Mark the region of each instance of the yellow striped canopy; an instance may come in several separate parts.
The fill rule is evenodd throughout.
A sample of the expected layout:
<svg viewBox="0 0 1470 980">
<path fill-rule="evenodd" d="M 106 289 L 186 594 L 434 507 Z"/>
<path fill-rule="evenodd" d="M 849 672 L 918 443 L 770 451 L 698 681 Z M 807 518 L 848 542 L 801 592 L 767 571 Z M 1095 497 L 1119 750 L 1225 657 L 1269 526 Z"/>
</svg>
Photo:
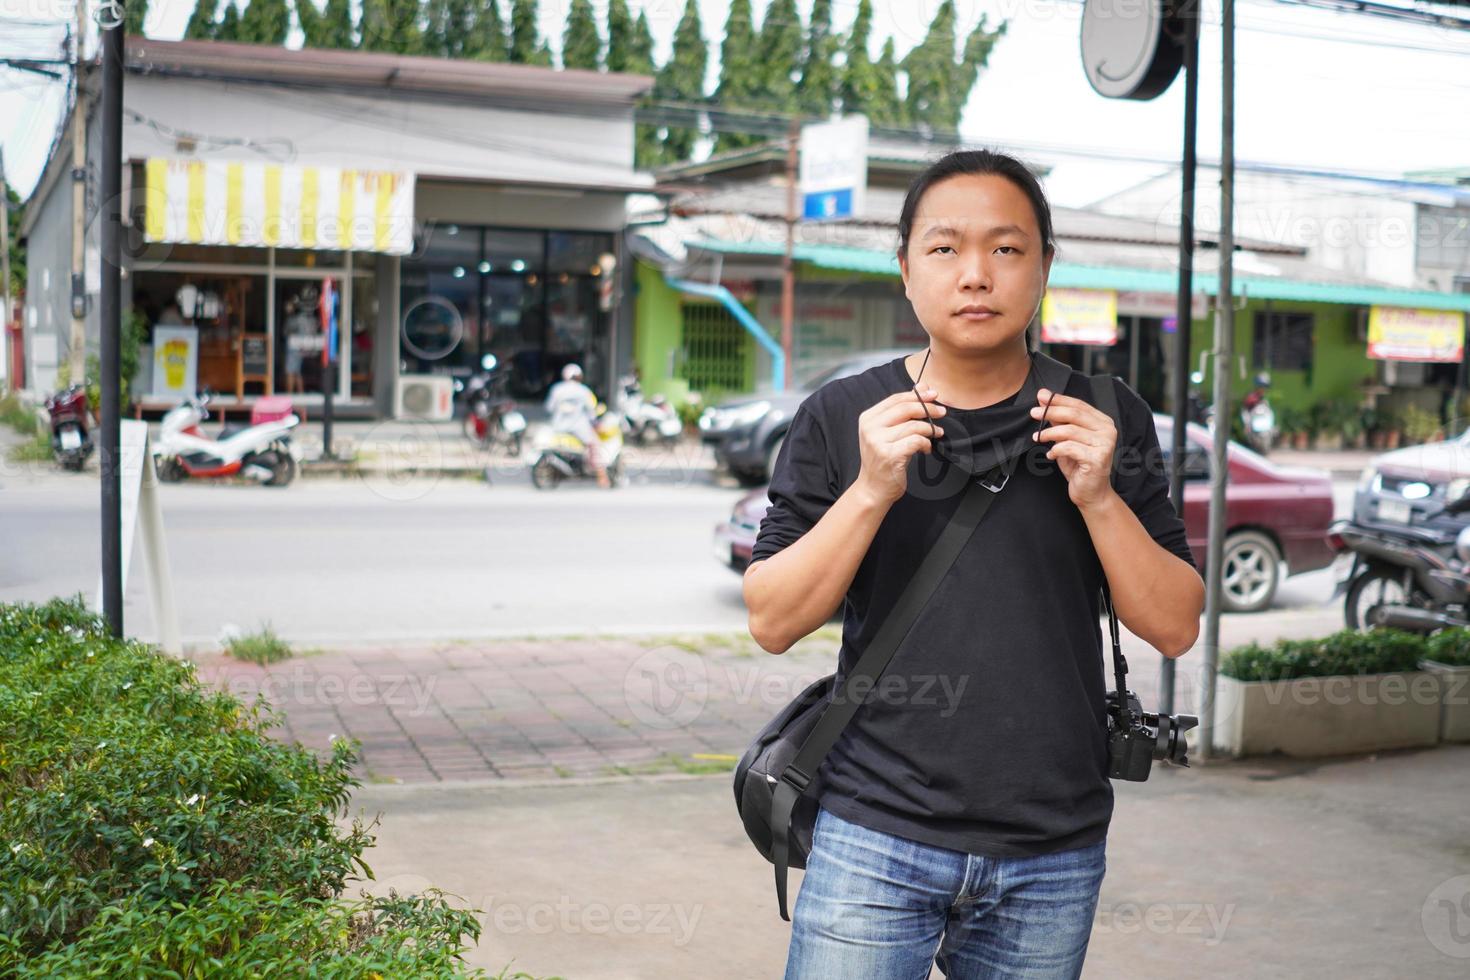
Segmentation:
<svg viewBox="0 0 1470 980">
<path fill-rule="evenodd" d="M 412 251 L 414 174 L 405 172 L 388 172 L 180 158 L 149 158 L 145 164 L 146 181 L 145 238 L 151 242 L 365 251 L 404 255 Z"/>
</svg>

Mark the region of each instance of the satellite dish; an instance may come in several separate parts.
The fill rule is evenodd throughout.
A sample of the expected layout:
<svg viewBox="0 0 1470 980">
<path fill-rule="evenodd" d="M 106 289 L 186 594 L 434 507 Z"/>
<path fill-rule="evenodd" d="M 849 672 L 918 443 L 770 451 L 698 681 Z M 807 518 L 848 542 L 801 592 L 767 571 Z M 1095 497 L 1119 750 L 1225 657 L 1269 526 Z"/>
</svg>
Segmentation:
<svg viewBox="0 0 1470 980">
<path fill-rule="evenodd" d="M 1167 90 L 1183 64 L 1183 20 L 1173 5 L 1161 0 L 1085 0 L 1081 31 L 1081 51 L 1084 70 L 1093 89 L 1105 97 L 1149 101 Z"/>
</svg>

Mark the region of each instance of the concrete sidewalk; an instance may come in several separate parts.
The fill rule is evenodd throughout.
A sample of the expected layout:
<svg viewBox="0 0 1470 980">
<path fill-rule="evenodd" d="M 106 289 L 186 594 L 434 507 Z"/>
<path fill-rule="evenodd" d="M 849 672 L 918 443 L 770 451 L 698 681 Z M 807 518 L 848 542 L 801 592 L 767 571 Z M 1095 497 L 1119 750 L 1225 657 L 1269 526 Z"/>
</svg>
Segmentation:
<svg viewBox="0 0 1470 980">
<path fill-rule="evenodd" d="M 249 699 L 262 695 L 284 710 L 284 736 L 325 753 L 333 735 L 361 739 L 364 785 L 353 795 L 354 812 L 381 817 L 377 848 L 367 856 L 380 893 L 441 888 L 483 912 L 484 935 L 470 959 L 494 973 L 505 967 L 578 980 L 609 978 L 743 978 L 779 976 L 790 931 L 775 913 L 770 870 L 745 840 L 730 798 L 729 769 L 757 727 L 835 661 L 836 635 L 829 627 L 776 658 L 731 635 L 537 640 L 324 652 L 262 668 L 213 656 L 198 660 L 203 677 Z M 1464 977 L 1470 967 L 1470 859 L 1464 803 L 1470 798 L 1470 745 L 1329 761 L 1256 760 L 1159 771 L 1146 784 L 1116 784 L 1118 802 L 1087 976 L 1270 977 Z M 1226 647 L 1257 637 L 1321 635 L 1337 627 L 1335 608 L 1226 617 L 1222 632 Z M 1157 659 L 1129 635 L 1130 680 L 1152 706 Z M 1180 662 L 1179 711 L 1190 711 L 1197 650 Z"/>
<path fill-rule="evenodd" d="M 1107 868 L 1084 977 L 1270 978 L 1349 977 L 1361 980 L 1464 978 L 1470 963 L 1470 856 L 1465 847 L 1464 803 L 1470 791 L 1470 746 L 1323 763 L 1257 762 L 1158 772 L 1145 784 L 1117 784 L 1117 806 L 1109 837 Z M 791 927 L 777 916 L 770 869 L 743 836 L 725 775 L 449 787 L 363 787 L 352 802 L 368 820 L 381 814 L 377 847 L 366 856 L 378 879 L 369 890 L 411 892 L 437 886 L 479 912 L 485 931 L 468 959 L 494 973 L 505 967 L 578 980 L 780 977 Z"/>
</svg>

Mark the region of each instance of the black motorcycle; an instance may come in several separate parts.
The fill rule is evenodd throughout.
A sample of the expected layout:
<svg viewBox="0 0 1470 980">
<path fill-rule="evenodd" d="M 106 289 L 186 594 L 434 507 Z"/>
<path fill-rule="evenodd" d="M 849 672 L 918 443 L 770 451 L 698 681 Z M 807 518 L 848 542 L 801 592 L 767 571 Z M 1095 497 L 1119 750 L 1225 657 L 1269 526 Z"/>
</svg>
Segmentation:
<svg viewBox="0 0 1470 980">
<path fill-rule="evenodd" d="M 1333 597 L 1345 593 L 1344 609 L 1346 626 L 1353 630 L 1387 627 L 1426 633 L 1449 627 L 1470 626 L 1470 526 L 1457 532 L 1407 524 L 1393 525 L 1342 520 L 1331 525 L 1328 538 L 1352 561 L 1344 563 Z M 1426 515 L 1422 519 L 1470 512 L 1470 494 Z"/>
</svg>

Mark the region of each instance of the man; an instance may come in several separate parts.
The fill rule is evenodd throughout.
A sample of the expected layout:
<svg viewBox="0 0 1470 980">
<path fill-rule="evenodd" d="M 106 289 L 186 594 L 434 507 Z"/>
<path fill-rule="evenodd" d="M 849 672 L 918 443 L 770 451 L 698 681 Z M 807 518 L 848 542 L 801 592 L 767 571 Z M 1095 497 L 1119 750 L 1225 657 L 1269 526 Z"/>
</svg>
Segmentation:
<svg viewBox="0 0 1470 980">
<path fill-rule="evenodd" d="M 594 470 L 599 487 L 610 488 L 611 482 L 601 458 L 600 441 L 595 428 L 597 397 L 582 381 L 582 369 L 576 363 L 569 363 L 562 368 L 562 380 L 551 387 L 544 404 L 554 431 L 571 434 L 584 444 L 588 465 Z"/>
</svg>

